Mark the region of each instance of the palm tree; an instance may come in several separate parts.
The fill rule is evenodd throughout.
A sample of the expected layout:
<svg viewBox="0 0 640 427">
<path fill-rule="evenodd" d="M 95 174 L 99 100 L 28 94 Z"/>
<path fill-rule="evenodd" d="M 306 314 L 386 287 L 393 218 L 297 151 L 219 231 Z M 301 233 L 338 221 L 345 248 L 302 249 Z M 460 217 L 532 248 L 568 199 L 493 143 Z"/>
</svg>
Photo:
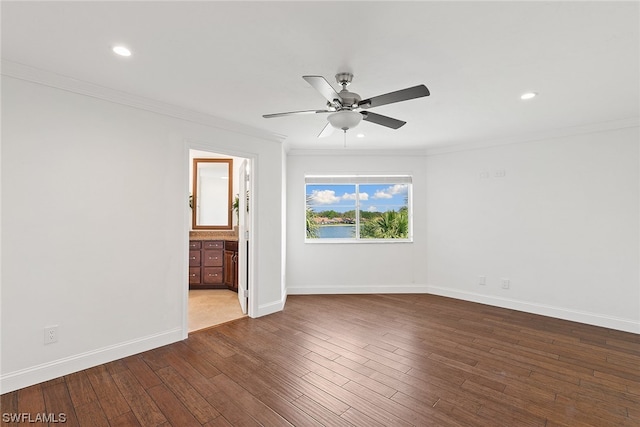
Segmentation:
<svg viewBox="0 0 640 427">
<path fill-rule="evenodd" d="M 375 220 L 366 222 L 361 228 L 361 237 L 366 238 L 381 238 L 385 239 L 394 238 L 408 238 L 408 211 L 400 209 L 400 212 L 392 211 L 384 212 L 380 217 Z"/>
<path fill-rule="evenodd" d="M 318 234 L 319 226 L 315 220 L 315 214 L 309 204 L 311 197 L 307 195 L 306 204 L 306 238 L 319 238 Z"/>
</svg>

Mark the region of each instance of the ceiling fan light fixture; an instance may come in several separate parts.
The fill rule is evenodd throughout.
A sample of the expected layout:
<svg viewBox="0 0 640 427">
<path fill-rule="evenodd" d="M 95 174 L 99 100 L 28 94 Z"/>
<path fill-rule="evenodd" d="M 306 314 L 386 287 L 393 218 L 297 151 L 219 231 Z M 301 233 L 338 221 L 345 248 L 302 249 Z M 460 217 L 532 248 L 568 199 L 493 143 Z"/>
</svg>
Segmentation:
<svg viewBox="0 0 640 427">
<path fill-rule="evenodd" d="M 339 129 L 345 131 L 351 129 L 355 127 L 359 124 L 363 117 L 360 113 L 352 111 L 346 110 L 342 110 L 344 111 L 339 111 L 328 116 L 328 121 L 334 128 Z"/>
</svg>

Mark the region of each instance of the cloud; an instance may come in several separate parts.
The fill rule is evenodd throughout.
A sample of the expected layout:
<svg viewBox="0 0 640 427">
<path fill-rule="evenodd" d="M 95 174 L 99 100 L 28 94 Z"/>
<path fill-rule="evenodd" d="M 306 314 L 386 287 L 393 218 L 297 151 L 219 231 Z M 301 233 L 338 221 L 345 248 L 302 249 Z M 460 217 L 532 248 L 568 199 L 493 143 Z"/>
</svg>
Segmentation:
<svg viewBox="0 0 640 427">
<path fill-rule="evenodd" d="M 356 201 L 357 193 L 345 193 L 341 196 L 336 196 L 335 191 L 333 190 L 314 190 L 309 197 L 316 204 L 320 205 L 324 205 L 335 204 L 345 200 L 351 200 Z M 359 195 L 360 200 L 363 201 L 369 200 L 369 195 L 365 192 L 361 192 Z"/>
<path fill-rule="evenodd" d="M 367 210 L 370 212 L 377 212 L 378 210 L 379 209 L 375 206 L 370 206 Z"/>
<path fill-rule="evenodd" d="M 331 190 L 314 190 L 310 196 L 313 201 L 318 204 L 332 204 L 340 202 L 341 198 L 335 196 L 335 191 Z"/>
<path fill-rule="evenodd" d="M 393 197 L 392 195 L 384 191 L 386 190 L 377 190 L 374 195 L 373 198 L 374 199 L 389 199 Z"/>
<path fill-rule="evenodd" d="M 356 200 L 356 193 L 344 193 L 342 197 L 341 196 L 342 200 Z M 369 197 L 367 193 L 362 192 L 360 193 L 359 194 L 360 200 L 368 200 Z"/>
<path fill-rule="evenodd" d="M 395 184 L 384 189 L 376 191 L 372 199 L 391 199 L 394 195 L 403 194 L 407 193 L 408 189 L 408 184 Z"/>
</svg>

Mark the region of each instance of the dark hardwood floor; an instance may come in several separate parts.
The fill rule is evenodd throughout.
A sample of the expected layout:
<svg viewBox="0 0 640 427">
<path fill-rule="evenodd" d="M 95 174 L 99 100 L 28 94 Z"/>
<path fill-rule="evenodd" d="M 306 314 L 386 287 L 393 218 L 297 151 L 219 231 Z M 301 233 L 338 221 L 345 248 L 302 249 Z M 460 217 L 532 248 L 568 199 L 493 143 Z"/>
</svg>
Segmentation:
<svg viewBox="0 0 640 427">
<path fill-rule="evenodd" d="M 283 312 L 257 319 L 245 318 L 189 335 L 187 340 L 2 395 L 2 414 L 66 414 L 66 425 L 97 426 L 251 426 L 255 425 L 336 426 L 635 426 L 640 426 L 640 335 L 617 331 L 430 295 L 340 295 L 332 296 L 289 296 Z"/>
</svg>

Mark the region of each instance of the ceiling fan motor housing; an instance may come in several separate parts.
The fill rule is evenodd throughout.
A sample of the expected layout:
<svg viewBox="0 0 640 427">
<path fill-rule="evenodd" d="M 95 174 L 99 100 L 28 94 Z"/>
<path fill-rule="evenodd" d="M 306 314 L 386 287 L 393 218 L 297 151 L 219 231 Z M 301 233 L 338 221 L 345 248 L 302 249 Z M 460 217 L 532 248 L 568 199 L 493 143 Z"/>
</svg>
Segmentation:
<svg viewBox="0 0 640 427">
<path fill-rule="evenodd" d="M 343 109 L 351 109 L 357 107 L 359 102 L 361 98 L 358 94 L 347 91 L 344 89 L 339 92 L 339 94 L 342 99 L 342 105 Z"/>
<path fill-rule="evenodd" d="M 342 100 L 341 105 L 342 109 L 346 109 L 350 110 L 357 107 L 361 97 L 357 94 L 346 90 L 346 88 L 351 82 L 354 76 L 350 73 L 338 73 L 335 77 L 337 82 L 343 87 L 339 94 Z"/>
</svg>

